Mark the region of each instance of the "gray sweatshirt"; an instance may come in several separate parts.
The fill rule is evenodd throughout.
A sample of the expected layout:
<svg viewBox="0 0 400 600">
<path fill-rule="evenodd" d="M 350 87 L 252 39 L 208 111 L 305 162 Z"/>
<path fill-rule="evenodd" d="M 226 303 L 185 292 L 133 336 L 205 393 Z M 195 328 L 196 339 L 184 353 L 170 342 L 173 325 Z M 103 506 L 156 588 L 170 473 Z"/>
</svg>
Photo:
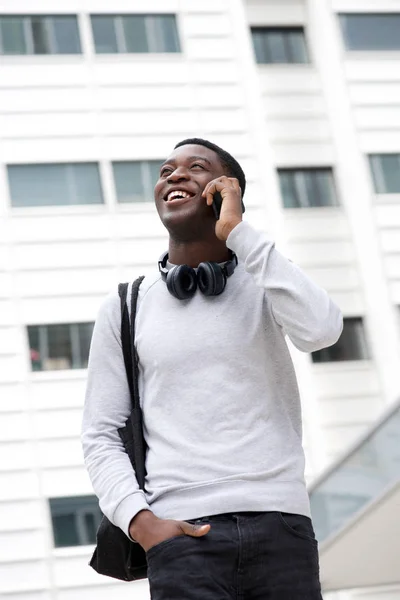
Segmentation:
<svg viewBox="0 0 400 600">
<path fill-rule="evenodd" d="M 146 277 L 140 289 L 136 322 L 136 336 L 140 373 L 139 386 L 144 419 L 144 433 L 148 446 L 146 492 L 140 490 L 117 431 L 129 417 L 131 404 L 124 366 L 120 336 L 120 306 L 117 290 L 106 298 L 96 320 L 90 352 L 86 398 L 83 419 L 82 440 L 86 465 L 103 513 L 127 534 L 130 521 L 141 509 L 150 509 L 160 518 L 191 519 L 214 514 L 244 511 L 278 511 L 309 515 L 309 502 L 305 484 L 300 400 L 294 369 L 284 336 L 303 352 L 317 351 L 336 342 L 342 330 L 342 315 L 325 291 L 318 287 L 294 264 L 280 254 L 266 235 L 256 231 L 246 222 L 242 222 L 228 235 L 227 246 L 238 255 L 239 263 L 221 296 L 205 297 L 198 290 L 192 299 L 181 301 L 170 295 L 158 272 Z"/>
</svg>

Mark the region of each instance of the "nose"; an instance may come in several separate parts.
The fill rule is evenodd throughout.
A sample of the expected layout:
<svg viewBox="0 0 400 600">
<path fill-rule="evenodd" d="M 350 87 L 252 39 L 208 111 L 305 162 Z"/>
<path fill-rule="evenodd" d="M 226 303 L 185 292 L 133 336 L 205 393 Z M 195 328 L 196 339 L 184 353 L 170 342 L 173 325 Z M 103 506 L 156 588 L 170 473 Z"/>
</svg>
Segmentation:
<svg viewBox="0 0 400 600">
<path fill-rule="evenodd" d="M 168 183 L 175 183 L 183 180 L 185 181 L 189 179 L 188 171 L 185 167 L 181 166 L 179 166 L 171 173 L 169 175 L 167 179 Z"/>
</svg>

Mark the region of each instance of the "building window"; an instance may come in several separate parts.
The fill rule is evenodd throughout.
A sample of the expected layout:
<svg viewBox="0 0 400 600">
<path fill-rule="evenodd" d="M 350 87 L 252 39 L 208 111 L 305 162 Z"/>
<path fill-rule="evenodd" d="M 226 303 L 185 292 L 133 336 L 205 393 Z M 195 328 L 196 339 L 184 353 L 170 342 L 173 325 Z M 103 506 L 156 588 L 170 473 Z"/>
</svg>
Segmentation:
<svg viewBox="0 0 400 600">
<path fill-rule="evenodd" d="M 122 162 L 112 162 L 117 197 L 118 203 L 152 202 L 154 198 L 154 187 L 159 177 L 159 172 L 161 161 L 138 161 Z"/>
<path fill-rule="evenodd" d="M 92 15 L 91 20 L 96 53 L 172 53 L 181 52 L 175 15 L 170 14 L 162 15 L 136 15 L 126 14 L 124 15 Z"/>
<path fill-rule="evenodd" d="M 297 63 L 305 64 L 309 62 L 309 60 L 305 38 L 304 29 L 300 27 L 296 28 L 281 28 L 259 27 L 252 27 L 251 31 L 256 59 L 257 63 L 262 64 Z"/>
<path fill-rule="evenodd" d="M 380 155 L 370 155 L 370 163 L 374 181 L 375 189 L 378 194 L 393 194 L 400 193 L 400 154 L 382 154 Z"/>
<path fill-rule="evenodd" d="M 18 207 L 65 205 L 99 204 L 103 202 L 99 171 L 97 163 L 66 163 L 64 164 L 48 164 L 8 165 L 8 174 L 12 207 Z"/>
<path fill-rule="evenodd" d="M 314 168 L 312 169 L 278 169 L 281 191 L 285 208 L 301 208 L 314 207 L 337 206 L 338 202 L 334 182 L 332 169 L 328 168 Z"/>
<path fill-rule="evenodd" d="M 97 497 L 92 496 L 84 496 L 53 498 L 49 499 L 50 510 L 52 520 L 54 543 L 55 547 L 62 547 L 95 544 L 96 540 L 96 532 L 102 517 L 99 507 Z"/>
<path fill-rule="evenodd" d="M 6 55 L 33 55 L 56 54 L 81 54 L 81 49 L 77 18 L 75 15 L 12 15 L 8 16 L 2 15 L 0 19 L 0 53 Z"/>
<path fill-rule="evenodd" d="M 340 22 L 345 43 L 346 49 L 350 51 L 387 51 L 400 50 L 400 13 L 369 13 L 367 14 L 339 14 Z"/>
<path fill-rule="evenodd" d="M 344 322 L 343 331 L 338 341 L 333 345 L 327 348 L 312 353 L 312 361 L 316 363 L 342 361 L 361 360 L 370 359 L 363 322 L 363 318 L 344 318 Z"/>
<path fill-rule="evenodd" d="M 82 369 L 87 368 L 90 344 L 93 328 L 93 323 L 78 323 L 74 324 L 64 324 L 40 325 L 28 326 L 28 331 L 31 365 L 33 371 L 41 371 L 71 369 Z"/>
</svg>

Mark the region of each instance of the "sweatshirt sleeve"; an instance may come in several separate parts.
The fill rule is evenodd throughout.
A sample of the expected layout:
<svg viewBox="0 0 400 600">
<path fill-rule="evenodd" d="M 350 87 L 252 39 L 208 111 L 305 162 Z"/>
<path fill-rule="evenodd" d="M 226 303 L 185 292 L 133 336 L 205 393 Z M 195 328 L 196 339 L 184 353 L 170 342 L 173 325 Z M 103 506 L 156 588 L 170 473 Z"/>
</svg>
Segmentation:
<svg viewBox="0 0 400 600">
<path fill-rule="evenodd" d="M 149 509 L 143 491 L 139 488 L 134 471 L 117 430 L 124 426 L 131 412 L 131 399 L 124 365 L 120 332 L 120 301 L 117 293 L 108 296 L 101 306 L 94 328 L 89 357 L 87 387 L 83 413 L 82 434 L 82 442 L 85 464 L 95 492 L 98 497 L 101 510 L 113 524 L 121 528 L 129 538 L 129 522 L 140 510 Z"/>
<path fill-rule="evenodd" d="M 228 237 L 227 242 L 228 248 L 235 252 L 238 257 L 244 264 L 246 271 L 253 276 L 256 285 L 264 289 L 272 308 L 272 312 L 278 324 L 282 327 L 284 332 L 298 349 L 305 352 L 313 352 L 334 344 L 338 339 L 342 331 L 343 323 L 342 315 L 339 309 L 328 296 L 327 292 L 318 286 L 311 280 L 294 264 L 277 251 L 274 243 L 264 233 L 256 231 L 249 223 L 243 221 L 234 228 Z"/>
</svg>

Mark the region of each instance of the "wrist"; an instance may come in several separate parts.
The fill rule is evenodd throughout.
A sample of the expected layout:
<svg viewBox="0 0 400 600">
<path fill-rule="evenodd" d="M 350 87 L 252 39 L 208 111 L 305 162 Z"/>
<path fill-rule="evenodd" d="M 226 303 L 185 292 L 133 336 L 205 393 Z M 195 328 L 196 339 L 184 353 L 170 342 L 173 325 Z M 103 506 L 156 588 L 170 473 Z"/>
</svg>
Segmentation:
<svg viewBox="0 0 400 600">
<path fill-rule="evenodd" d="M 132 539 L 133 539 L 139 543 L 144 534 L 158 518 L 149 510 L 143 510 L 138 513 L 135 516 L 131 521 L 129 527 L 129 533 Z"/>
</svg>

